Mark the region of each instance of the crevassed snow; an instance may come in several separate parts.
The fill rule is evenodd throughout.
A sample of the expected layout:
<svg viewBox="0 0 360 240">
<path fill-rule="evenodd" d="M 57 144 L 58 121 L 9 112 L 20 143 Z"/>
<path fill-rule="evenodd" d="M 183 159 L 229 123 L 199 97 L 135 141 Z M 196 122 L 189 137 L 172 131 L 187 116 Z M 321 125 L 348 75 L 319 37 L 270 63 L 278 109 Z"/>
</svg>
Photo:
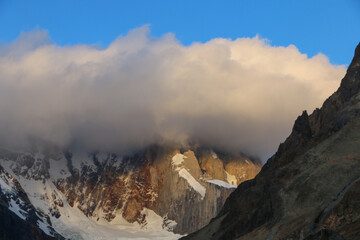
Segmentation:
<svg viewBox="0 0 360 240">
<path fill-rule="evenodd" d="M 186 169 L 183 168 L 179 170 L 179 176 L 180 176 L 186 180 L 188 180 L 187 181 L 191 187 L 201 195 L 201 199 L 203 199 L 205 196 L 206 192 L 206 188 L 199 183 Z"/>
<path fill-rule="evenodd" d="M 226 188 L 237 188 L 237 186 L 235 185 L 230 184 L 225 182 L 221 180 L 215 179 L 211 180 L 206 180 L 206 182 L 220 186 Z"/>
<path fill-rule="evenodd" d="M 236 176 L 230 174 L 226 171 L 225 170 L 226 175 L 226 179 L 228 183 L 233 185 L 237 185 L 237 181 Z"/>
<path fill-rule="evenodd" d="M 174 156 L 173 155 L 172 161 L 172 165 L 176 167 L 177 167 L 183 163 L 184 159 L 184 158 L 188 158 L 182 154 L 178 153 Z"/>
</svg>

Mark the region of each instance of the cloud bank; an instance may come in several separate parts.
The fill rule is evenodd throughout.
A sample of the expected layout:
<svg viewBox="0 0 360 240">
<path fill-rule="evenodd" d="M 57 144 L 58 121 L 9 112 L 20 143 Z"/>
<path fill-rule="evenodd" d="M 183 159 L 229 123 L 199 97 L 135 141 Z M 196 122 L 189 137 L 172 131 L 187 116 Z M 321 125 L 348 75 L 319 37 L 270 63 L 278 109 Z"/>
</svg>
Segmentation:
<svg viewBox="0 0 360 240">
<path fill-rule="evenodd" d="M 167 141 L 184 144 L 190 139 L 196 139 L 205 144 L 268 157 L 288 135 L 295 119 L 304 109 L 311 111 L 316 107 L 320 107 L 323 101 L 336 90 L 345 72 L 345 66 L 335 66 L 330 64 L 326 56 L 319 54 L 311 58 L 299 52 L 295 46 L 281 47 L 270 46 L 266 40 L 257 38 L 215 39 L 205 43 L 195 43 L 184 47 L 171 33 L 155 39 L 149 36 L 149 29 L 145 26 L 131 31 L 125 36 L 120 36 L 105 49 L 90 45 L 58 46 L 51 41 L 46 31 L 35 31 L 21 34 L 15 42 L 0 46 L 0 142 L 5 143 L 17 143 L 30 136 L 49 141 L 64 147 L 74 144 L 85 148 L 109 151 L 120 151 L 139 148 L 158 141 Z"/>
</svg>

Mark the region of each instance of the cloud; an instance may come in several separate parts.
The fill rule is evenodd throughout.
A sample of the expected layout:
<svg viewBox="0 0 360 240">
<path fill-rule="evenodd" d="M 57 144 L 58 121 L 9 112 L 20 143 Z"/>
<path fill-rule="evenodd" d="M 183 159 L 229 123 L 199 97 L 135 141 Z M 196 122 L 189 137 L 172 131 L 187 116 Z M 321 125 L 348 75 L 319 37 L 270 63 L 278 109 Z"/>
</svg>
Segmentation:
<svg viewBox="0 0 360 240">
<path fill-rule="evenodd" d="M 290 132 L 295 118 L 305 109 L 310 111 L 319 106 L 338 86 L 345 72 L 345 66 L 335 66 L 330 64 L 326 56 L 320 54 L 310 58 L 300 53 L 295 46 L 281 47 L 270 46 L 266 40 L 257 37 L 232 40 L 218 38 L 205 43 L 195 43 L 184 47 L 171 33 L 156 39 L 149 37 L 149 28 L 145 26 L 131 31 L 125 36 L 120 36 L 104 49 L 90 45 L 58 46 L 52 43 L 47 33 L 39 30 L 23 34 L 11 44 L 0 46 L 0 127 L 2 143 L 16 143 L 30 136 L 46 140 L 64 147 L 75 145 L 91 149 L 110 151 L 121 151 L 142 147 L 158 141 L 168 141 L 185 144 L 189 139 L 196 139 L 208 145 L 237 150 L 266 157 L 275 151 L 278 145 Z"/>
</svg>

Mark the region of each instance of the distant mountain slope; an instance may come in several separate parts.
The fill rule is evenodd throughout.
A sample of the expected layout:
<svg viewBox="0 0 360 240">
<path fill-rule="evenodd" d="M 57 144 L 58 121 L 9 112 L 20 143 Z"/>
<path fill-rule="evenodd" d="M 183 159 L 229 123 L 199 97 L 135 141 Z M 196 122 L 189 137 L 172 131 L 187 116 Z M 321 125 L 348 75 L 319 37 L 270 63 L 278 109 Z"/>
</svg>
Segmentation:
<svg viewBox="0 0 360 240">
<path fill-rule="evenodd" d="M 35 141 L 26 149 L 16 150 L 0 149 L 0 179 L 1 195 L 7 204 L 8 209 L 24 220 L 29 221 L 49 235 L 59 239 L 63 237 L 73 239 L 127 239 L 131 238 L 168 239 L 175 239 L 181 236 L 173 233 L 185 234 L 196 230 L 203 226 L 220 211 L 226 199 L 240 182 L 253 178 L 260 170 L 261 166 L 259 162 L 251 159 L 241 153 L 235 154 L 203 147 L 180 149 L 175 147 L 154 145 L 127 156 L 119 156 L 115 154 L 94 152 L 89 154 L 81 151 L 63 151 L 57 147 Z M 42 218 L 32 220 L 29 216 Z"/>
<path fill-rule="evenodd" d="M 355 50 L 355 55 L 339 88 L 334 94 L 325 101 L 321 109 L 316 109 L 310 116 L 305 112 L 296 119 L 292 132 L 285 142 L 280 145 L 276 154 L 269 159 L 255 179 L 244 182 L 230 195 L 220 213 L 207 226 L 183 239 L 215 239 L 268 240 L 275 239 L 279 240 L 302 239 L 312 240 L 329 239 L 341 239 L 356 240 L 360 239 L 360 146 L 360 43 Z"/>
</svg>

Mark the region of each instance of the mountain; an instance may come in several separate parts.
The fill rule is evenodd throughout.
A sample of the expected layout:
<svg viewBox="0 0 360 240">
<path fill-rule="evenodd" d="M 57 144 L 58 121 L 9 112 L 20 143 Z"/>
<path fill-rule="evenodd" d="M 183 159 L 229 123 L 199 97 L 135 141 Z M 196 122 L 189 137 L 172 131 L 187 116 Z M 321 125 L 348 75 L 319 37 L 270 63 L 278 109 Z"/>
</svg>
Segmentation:
<svg viewBox="0 0 360 240">
<path fill-rule="evenodd" d="M 127 239 L 131 238 L 152 239 L 176 239 L 183 235 L 194 231 L 202 227 L 219 212 L 226 199 L 239 183 L 252 178 L 260 171 L 261 166 L 260 162 L 241 153 L 236 154 L 210 148 L 197 146 L 179 148 L 169 145 L 153 145 L 132 154 L 122 155 L 112 153 L 88 152 L 78 150 L 66 151 L 50 144 L 33 140 L 26 149 L 0 149 L 0 212 L 4 223 L 0 229 L 1 239 L 22 239 L 17 236 L 31 236 L 23 239 Z M 15 229 L 22 229 L 21 233 Z"/>
<path fill-rule="evenodd" d="M 40 212 L 36 210 L 30 202 L 26 194 L 16 179 L 9 174 L 0 166 L 0 183 L 1 187 L 0 198 L 0 238 L 3 239 L 64 239 L 60 235 L 55 232 L 51 225 L 44 232 L 39 228 L 48 224 L 49 224 L 49 218 Z"/>
<path fill-rule="evenodd" d="M 229 196 L 219 214 L 205 227 L 182 239 L 229 239 L 254 240 L 258 239 L 277 240 L 303 239 L 308 240 L 344 239 L 353 240 L 360 239 L 360 109 L 360 43 L 356 48 L 354 57 L 338 90 L 326 100 L 321 108 L 316 110 L 309 116 L 305 110 L 296 120 L 291 134 L 279 147 L 275 155 L 270 158 L 256 177 L 239 185 L 235 191 Z"/>
</svg>

